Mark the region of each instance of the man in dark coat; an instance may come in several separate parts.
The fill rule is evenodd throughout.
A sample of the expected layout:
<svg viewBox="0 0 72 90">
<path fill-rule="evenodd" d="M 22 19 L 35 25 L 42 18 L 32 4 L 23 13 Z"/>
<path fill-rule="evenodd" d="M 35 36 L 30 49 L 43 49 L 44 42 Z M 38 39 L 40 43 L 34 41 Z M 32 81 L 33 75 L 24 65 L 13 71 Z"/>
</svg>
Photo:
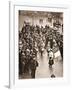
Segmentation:
<svg viewBox="0 0 72 90">
<path fill-rule="evenodd" d="M 35 78 L 35 74 L 36 68 L 38 65 L 38 61 L 37 63 L 36 58 L 33 58 L 31 61 L 30 67 L 31 69 L 31 74 L 32 78 Z"/>
<path fill-rule="evenodd" d="M 59 47 L 62 59 L 63 59 L 63 42 L 60 42 L 60 46 Z"/>
</svg>

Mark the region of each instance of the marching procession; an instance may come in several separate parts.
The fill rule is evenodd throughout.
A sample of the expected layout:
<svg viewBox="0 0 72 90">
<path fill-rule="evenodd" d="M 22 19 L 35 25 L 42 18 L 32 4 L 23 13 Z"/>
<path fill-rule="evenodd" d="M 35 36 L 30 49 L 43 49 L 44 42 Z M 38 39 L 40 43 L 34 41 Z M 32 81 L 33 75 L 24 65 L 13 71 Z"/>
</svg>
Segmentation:
<svg viewBox="0 0 72 90">
<path fill-rule="evenodd" d="M 30 74 L 30 78 L 35 78 L 36 70 L 39 66 L 39 63 L 37 59 L 39 53 L 40 57 L 43 57 L 44 50 L 45 51 L 47 52 L 48 60 L 49 58 L 47 65 L 48 63 L 48 67 L 51 68 L 52 68 L 52 65 L 54 65 L 54 58 L 55 58 L 54 54 L 58 49 L 60 52 L 60 54 L 63 62 L 63 35 L 58 32 L 58 30 L 56 30 L 53 28 L 47 25 L 45 27 L 41 26 L 41 27 L 37 25 L 36 26 L 32 25 L 28 24 L 30 23 L 24 22 L 23 26 L 21 31 L 19 31 L 19 75 L 25 75 L 25 73 L 29 73 Z M 51 77 L 56 77 L 53 75 L 51 75 Z M 63 27 L 63 25 L 59 25 L 62 27 Z"/>
</svg>

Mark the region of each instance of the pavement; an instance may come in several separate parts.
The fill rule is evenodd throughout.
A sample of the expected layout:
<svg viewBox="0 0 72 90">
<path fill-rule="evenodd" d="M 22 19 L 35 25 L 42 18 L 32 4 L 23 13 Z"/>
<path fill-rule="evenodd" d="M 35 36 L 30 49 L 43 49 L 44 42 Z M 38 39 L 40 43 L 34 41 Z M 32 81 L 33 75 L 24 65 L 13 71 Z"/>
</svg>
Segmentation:
<svg viewBox="0 0 72 90">
<path fill-rule="evenodd" d="M 54 74 L 56 78 L 58 77 L 59 78 L 59 77 L 63 77 L 63 61 L 62 59 L 61 56 L 58 50 L 58 54 L 57 54 L 57 51 L 55 55 L 56 55 L 54 60 L 54 65 L 52 66 L 52 68 L 50 68 L 48 62 L 49 62 L 48 55 L 46 50 L 44 51 L 43 56 L 41 56 L 41 53 L 39 51 L 37 55 L 37 60 L 39 64 L 39 66 L 37 67 L 37 69 L 36 69 L 35 78 L 51 78 L 51 75 Z M 31 75 L 30 72 L 24 73 L 22 75 L 19 75 L 19 79 L 31 79 Z M 57 55 L 58 55 L 58 56 Z"/>
<path fill-rule="evenodd" d="M 56 53 L 56 58 L 54 60 L 54 66 L 53 64 L 52 68 L 50 68 L 48 62 L 49 62 L 48 55 L 46 51 L 47 50 L 45 50 L 42 57 L 41 56 L 39 52 L 38 55 L 37 60 L 39 64 L 39 66 L 37 68 L 35 76 L 37 78 L 50 78 L 53 73 L 55 76 L 56 77 L 63 77 L 63 61 L 60 55 L 58 54 L 58 58 Z M 59 51 L 57 52 L 59 53 Z"/>
</svg>

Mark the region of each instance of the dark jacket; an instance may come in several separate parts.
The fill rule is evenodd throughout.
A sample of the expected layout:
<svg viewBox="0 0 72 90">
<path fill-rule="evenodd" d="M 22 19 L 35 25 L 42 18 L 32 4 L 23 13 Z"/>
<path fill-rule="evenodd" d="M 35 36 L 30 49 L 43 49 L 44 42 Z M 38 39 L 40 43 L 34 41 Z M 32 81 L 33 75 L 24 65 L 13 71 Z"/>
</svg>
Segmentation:
<svg viewBox="0 0 72 90">
<path fill-rule="evenodd" d="M 36 60 L 32 60 L 30 66 L 30 68 L 36 70 L 37 65 L 38 67 L 38 62 Z"/>
</svg>

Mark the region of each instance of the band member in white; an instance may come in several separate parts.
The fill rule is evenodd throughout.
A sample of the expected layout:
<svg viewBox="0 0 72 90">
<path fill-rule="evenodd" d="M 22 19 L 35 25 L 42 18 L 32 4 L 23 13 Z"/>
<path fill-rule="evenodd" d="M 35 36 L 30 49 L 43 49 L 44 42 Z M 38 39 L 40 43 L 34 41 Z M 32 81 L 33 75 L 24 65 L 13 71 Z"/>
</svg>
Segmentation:
<svg viewBox="0 0 72 90">
<path fill-rule="evenodd" d="M 51 48 L 48 53 L 49 61 L 49 67 L 53 67 L 52 66 L 54 63 L 54 54 Z"/>
</svg>

